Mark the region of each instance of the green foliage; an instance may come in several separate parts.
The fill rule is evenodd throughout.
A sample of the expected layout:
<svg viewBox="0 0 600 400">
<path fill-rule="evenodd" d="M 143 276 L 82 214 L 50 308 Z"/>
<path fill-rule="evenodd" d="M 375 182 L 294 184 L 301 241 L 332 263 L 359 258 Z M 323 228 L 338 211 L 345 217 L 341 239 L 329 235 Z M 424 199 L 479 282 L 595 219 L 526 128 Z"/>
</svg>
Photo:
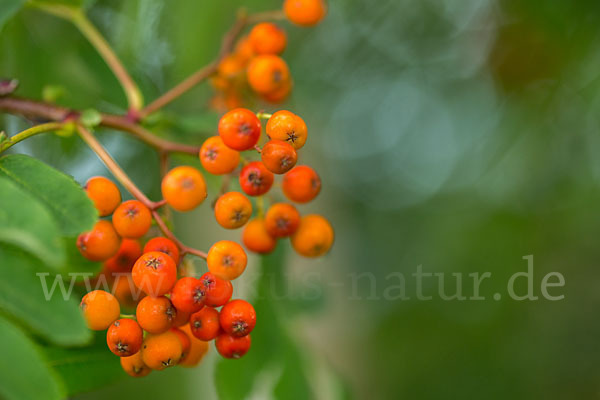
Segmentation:
<svg viewBox="0 0 600 400">
<path fill-rule="evenodd" d="M 11 155 L 0 158 L 0 175 L 11 179 L 23 189 L 33 195 L 45 205 L 55 218 L 63 235 L 68 236 L 76 235 L 84 231 L 91 229 L 97 218 L 97 213 L 91 201 L 81 189 L 80 185 L 72 178 L 31 157 L 23 155 Z"/>
<path fill-rule="evenodd" d="M 3 0 L 0 3 L 0 31 L 4 23 L 20 10 L 20 9 L 24 4 L 26 0 Z"/>
<path fill-rule="evenodd" d="M 64 389 L 54 373 L 49 367 L 36 345 L 28 338 L 26 334 L 4 318 L 0 317 L 0 354 L 2 354 L 2 372 L 0 376 L 0 397 L 9 400 L 22 400 L 26 399 L 33 400 L 52 400 L 64 398 Z"/>
</svg>

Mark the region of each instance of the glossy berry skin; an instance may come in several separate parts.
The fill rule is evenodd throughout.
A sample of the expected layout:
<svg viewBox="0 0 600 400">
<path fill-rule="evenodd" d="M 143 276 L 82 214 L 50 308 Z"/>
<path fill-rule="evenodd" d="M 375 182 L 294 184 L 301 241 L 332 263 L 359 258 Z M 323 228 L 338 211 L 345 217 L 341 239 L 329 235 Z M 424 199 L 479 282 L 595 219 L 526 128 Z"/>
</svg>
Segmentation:
<svg viewBox="0 0 600 400">
<path fill-rule="evenodd" d="M 302 165 L 303 166 L 297 166 L 285 174 L 282 184 L 282 189 L 286 197 L 292 201 L 299 203 L 306 203 L 314 199 L 319 193 L 321 189 L 321 181 L 319 175 L 310 167 Z"/>
<path fill-rule="evenodd" d="M 219 312 L 213 308 L 209 307 L 206 307 L 198 312 L 191 315 L 190 320 L 190 326 L 192 334 L 197 338 L 204 341 L 209 341 L 215 339 L 221 331 L 219 316 Z"/>
<path fill-rule="evenodd" d="M 249 34 L 249 39 L 256 54 L 280 54 L 285 50 L 287 42 L 287 37 L 285 31 L 273 23 L 266 22 L 264 23 L 259 23 L 253 27 Z"/>
<path fill-rule="evenodd" d="M 151 226 L 152 219 L 150 211 L 144 204 L 137 200 L 128 200 L 119 205 L 113 214 L 112 220 L 117 233 L 121 236 L 125 238 L 137 239 L 146 234 Z"/>
<path fill-rule="evenodd" d="M 260 94 L 265 94 L 274 92 L 280 89 L 286 85 L 290 79 L 290 73 L 289 68 L 285 61 L 280 56 L 269 54 L 255 56 L 250 63 L 247 70 L 247 79 L 250 86 L 254 91 Z"/>
<path fill-rule="evenodd" d="M 250 110 L 243 108 L 237 108 L 228 112 L 221 117 L 218 126 L 218 131 L 221 138 L 225 145 L 234 150 L 241 151 L 247 150 L 253 148 L 257 143 L 260 137 L 261 131 L 261 123 L 257 116 Z"/>
<path fill-rule="evenodd" d="M 138 241 L 133 239 L 123 239 L 119 249 L 115 255 L 105 261 L 104 266 L 108 272 L 117 273 L 121 273 L 130 272 L 135 262 L 142 254 L 142 248 Z"/>
<path fill-rule="evenodd" d="M 180 327 L 187 324 L 192 313 L 188 313 L 181 310 L 176 310 L 176 315 L 173 321 L 172 327 Z"/>
<path fill-rule="evenodd" d="M 90 329 L 95 330 L 102 330 L 106 329 L 115 321 L 120 317 L 120 306 L 118 301 L 112 294 L 102 290 L 95 290 L 86 294 L 82 299 L 80 306 L 87 324 Z"/>
<path fill-rule="evenodd" d="M 193 277 L 184 277 L 176 281 L 171 293 L 171 301 L 177 310 L 189 313 L 193 313 L 199 311 L 204 306 L 205 288 L 202 281 Z"/>
<path fill-rule="evenodd" d="M 138 324 L 146 331 L 149 333 L 156 334 L 164 332 L 171 328 L 177 312 L 169 299 L 163 296 L 156 297 L 148 296 L 142 299 L 138 304 L 136 310 L 136 316 Z"/>
<path fill-rule="evenodd" d="M 104 261 L 115 255 L 119 249 L 121 241 L 121 239 L 110 222 L 105 220 L 99 220 L 94 226 L 91 231 L 80 234 L 77 239 L 77 246 L 81 254 L 87 259 L 93 261 Z"/>
<path fill-rule="evenodd" d="M 187 334 L 190 339 L 191 345 L 188 354 L 183 357 L 180 361 L 178 365 L 189 368 L 198 365 L 208 351 L 209 346 L 208 342 L 202 341 L 194 337 L 191 331 L 190 326 L 188 323 L 180 328 L 180 329 Z"/>
<path fill-rule="evenodd" d="M 97 176 L 89 179 L 84 186 L 86 192 L 88 196 L 93 202 L 98 212 L 100 217 L 111 215 L 113 212 L 121 202 L 121 193 L 115 183 L 105 177 Z"/>
<path fill-rule="evenodd" d="M 220 136 L 212 136 L 205 140 L 199 152 L 199 157 L 202 165 L 206 171 L 214 175 L 221 175 L 233 172 L 239 164 L 240 160 L 240 156 L 239 152 L 226 146 Z"/>
<path fill-rule="evenodd" d="M 172 258 L 166 254 L 161 252 L 149 252 L 142 255 L 136 262 L 132 270 L 132 278 L 137 287 L 150 296 L 160 296 L 169 292 L 175 283 L 177 276 L 177 270 L 174 262 Z"/>
<path fill-rule="evenodd" d="M 263 146 L 261 153 L 261 158 L 263 163 L 267 169 L 276 174 L 281 174 L 285 173 L 295 166 L 297 159 L 297 154 L 292 145 L 287 142 L 279 140 L 271 140 Z"/>
<path fill-rule="evenodd" d="M 233 291 L 233 287 L 230 281 L 219 278 L 210 272 L 203 274 L 200 278 L 205 289 L 204 305 L 210 307 L 220 307 L 227 303 L 231 298 Z"/>
<path fill-rule="evenodd" d="M 204 201 L 207 196 L 206 184 L 203 176 L 200 171 L 192 167 L 186 166 L 180 166 L 174 168 L 168 172 L 162 180 L 161 187 L 163 197 L 167 203 L 176 210 L 184 212 L 192 210 Z"/>
<path fill-rule="evenodd" d="M 327 10 L 324 0 L 285 0 L 284 3 L 283 8 L 287 18 L 294 23 L 301 26 L 312 26 L 320 22 L 326 14 Z"/>
<path fill-rule="evenodd" d="M 284 141 L 290 144 L 297 150 L 303 147 L 307 139 L 307 127 L 303 119 L 290 111 L 285 110 L 281 110 L 274 113 L 267 122 L 266 129 L 266 133 L 269 138 L 273 140 L 279 140 Z"/>
<path fill-rule="evenodd" d="M 176 365 L 181 358 L 183 350 L 181 341 L 177 334 L 169 330 L 163 333 L 155 335 L 149 334 L 144 340 L 142 346 L 142 359 L 147 366 L 155 370 L 161 370 Z"/>
<path fill-rule="evenodd" d="M 297 230 L 300 223 L 300 215 L 296 208 L 293 205 L 285 203 L 276 203 L 271 206 L 265 215 L 264 222 L 265 220 L 265 228 L 269 235 L 278 238 L 290 236 Z"/>
<path fill-rule="evenodd" d="M 291 237 L 291 243 L 296 252 L 307 257 L 318 257 L 328 252 L 332 245 L 334 240 L 334 233 L 333 229 L 327 220 L 319 215 L 313 214 L 302 217 L 300 225 L 295 233 Z"/>
<path fill-rule="evenodd" d="M 274 181 L 274 174 L 266 168 L 262 162 L 257 161 L 253 161 L 244 166 L 241 171 L 239 177 L 239 182 L 243 191 L 250 196 L 259 196 L 267 193 L 270 189 Z"/>
<path fill-rule="evenodd" d="M 178 328 L 171 328 L 171 332 L 175 333 L 179 339 L 182 346 L 182 353 L 180 359 L 180 361 L 186 357 L 190 351 L 191 347 L 191 339 L 189 335 L 182 330 Z"/>
<path fill-rule="evenodd" d="M 139 351 L 131 356 L 125 357 L 121 357 L 120 360 L 122 368 L 127 374 L 133 377 L 143 377 L 148 375 L 152 370 L 147 366 L 143 363 L 141 352 Z"/>
<path fill-rule="evenodd" d="M 242 240 L 245 247 L 250 251 L 261 254 L 267 254 L 273 251 L 277 244 L 276 239 L 267 232 L 264 219 L 260 219 L 256 218 L 248 222 L 244 228 L 242 235 Z"/>
<path fill-rule="evenodd" d="M 163 237 L 156 237 L 149 240 L 144 246 L 143 253 L 154 251 L 162 252 L 169 255 L 172 258 L 176 265 L 179 264 L 180 254 L 178 246 L 171 240 L 167 238 Z"/>
<path fill-rule="evenodd" d="M 247 336 L 254 329 L 256 322 L 256 312 L 251 304 L 244 300 L 236 299 L 238 300 L 233 300 L 226 304 L 221 310 L 219 318 L 220 324 L 222 328 L 225 332 L 237 337 Z"/>
<path fill-rule="evenodd" d="M 214 207 L 215 217 L 217 221 L 223 228 L 230 229 L 236 229 L 244 225 L 248 220 L 252 214 L 252 205 L 249 199 L 239 192 L 229 192 L 220 196 L 216 202 Z"/>
<path fill-rule="evenodd" d="M 242 337 L 236 337 L 227 333 L 221 333 L 215 340 L 215 345 L 219 354 L 225 358 L 232 359 L 238 359 L 245 355 L 250 348 L 251 344 L 250 334 Z"/>
<path fill-rule="evenodd" d="M 216 276 L 222 279 L 231 280 L 235 279 L 241 275 L 246 268 L 247 260 L 247 255 L 241 246 L 234 242 L 227 240 L 222 240 L 215 243 L 210 249 L 207 256 L 207 263 L 209 271 Z"/>
<path fill-rule="evenodd" d="M 108 329 L 107 334 L 107 343 L 110 350 L 116 355 L 120 357 L 128 357 L 138 352 L 141 348 L 143 337 L 143 331 L 137 322 L 131 319 L 124 318 L 116 320 Z"/>
</svg>

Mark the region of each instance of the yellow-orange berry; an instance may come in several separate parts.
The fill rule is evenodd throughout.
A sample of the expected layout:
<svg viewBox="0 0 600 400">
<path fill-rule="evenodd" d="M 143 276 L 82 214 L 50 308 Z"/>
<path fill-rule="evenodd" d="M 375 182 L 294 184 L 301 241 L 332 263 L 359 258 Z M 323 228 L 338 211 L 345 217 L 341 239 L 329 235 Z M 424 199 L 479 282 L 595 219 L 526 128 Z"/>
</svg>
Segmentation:
<svg viewBox="0 0 600 400">
<path fill-rule="evenodd" d="M 215 243 L 210 249 L 207 256 L 207 263 L 209 271 L 219 278 L 223 279 L 232 280 L 240 276 L 246 268 L 247 260 L 247 255 L 241 246 L 234 242 L 227 240 L 222 240 Z"/>
<path fill-rule="evenodd" d="M 265 216 L 265 228 L 269 235 L 277 238 L 290 236 L 297 230 L 300 223 L 300 215 L 296 208 L 293 205 L 285 203 L 276 203 L 269 208 Z"/>
<path fill-rule="evenodd" d="M 250 149 L 258 142 L 261 132 L 261 124 L 257 116 L 250 110 L 243 108 L 236 108 L 226 113 L 219 119 L 218 130 L 223 143 L 230 148 L 238 151 L 242 151 Z"/>
<path fill-rule="evenodd" d="M 174 285 L 177 279 L 177 269 L 174 261 L 170 256 L 162 252 L 153 251 L 143 254 L 136 262 L 132 270 L 132 278 L 137 287 L 150 296 L 160 296 L 169 292 Z"/>
<path fill-rule="evenodd" d="M 137 321 L 142 328 L 149 333 L 156 334 L 164 332 L 170 329 L 176 314 L 176 310 L 169 299 L 163 296 L 155 297 L 147 296 L 140 301 L 136 309 L 136 315 Z"/>
<path fill-rule="evenodd" d="M 189 352 L 191 348 L 191 340 L 190 336 L 181 329 L 177 328 L 173 327 L 175 328 L 171 328 L 171 332 L 175 333 L 178 337 L 182 346 L 182 353 L 180 359 L 178 362 L 178 364 L 181 360 L 185 359 Z"/>
<path fill-rule="evenodd" d="M 141 352 L 138 352 L 133 355 L 126 357 L 121 357 L 120 360 L 122 368 L 127 374 L 133 377 L 143 377 L 147 375 L 152 371 L 149 367 L 145 365 L 143 361 Z"/>
<path fill-rule="evenodd" d="M 321 187 L 321 180 L 317 173 L 310 167 L 302 165 L 303 166 L 297 166 L 285 174 L 282 184 L 282 189 L 286 197 L 291 200 L 298 203 L 305 203 L 311 201 L 319 194 Z"/>
<path fill-rule="evenodd" d="M 295 166 L 297 159 L 297 154 L 293 146 L 287 142 L 279 140 L 271 140 L 263 146 L 261 153 L 261 158 L 263 163 L 267 169 L 276 174 L 281 174 L 285 173 Z"/>
<path fill-rule="evenodd" d="M 294 249 L 301 255 L 308 257 L 318 257 L 328 252 L 332 245 L 334 240 L 334 232 L 329 222 L 322 216 L 313 214 L 302 217 L 300 225 L 296 231 L 291 237 L 291 242 Z"/>
<path fill-rule="evenodd" d="M 163 197 L 170 206 L 179 211 L 190 211 L 202 203 L 207 196 L 206 184 L 203 176 L 197 169 L 187 166 L 179 166 L 169 171 L 162 180 L 161 186 Z"/>
<path fill-rule="evenodd" d="M 113 322 L 119 318 L 120 314 L 120 306 L 118 301 L 112 294 L 102 290 L 95 290 L 86 294 L 82 299 L 80 306 L 81 310 L 89 328 L 93 330 L 103 330 L 108 328 Z"/>
<path fill-rule="evenodd" d="M 77 246 L 81 254 L 86 258 L 92 261 L 103 261 L 107 260 L 116 254 L 120 248 L 121 239 L 117 233 L 111 222 L 104 220 L 99 220 L 94 226 L 92 230 L 81 234 L 77 239 Z"/>
<path fill-rule="evenodd" d="M 212 136 L 205 140 L 200 150 L 199 157 L 202 165 L 205 169 L 208 172 L 215 175 L 222 175 L 232 172 L 238 165 L 240 161 L 240 156 L 239 152 L 226 146 L 220 136 Z"/>
<path fill-rule="evenodd" d="M 265 23 L 260 23 L 254 26 L 250 32 L 249 39 L 256 54 L 279 54 L 284 51 L 287 43 L 287 38 L 284 30 L 272 23 L 264 22 Z"/>
<path fill-rule="evenodd" d="M 260 93 L 271 93 L 276 91 L 285 85 L 290 79 L 290 73 L 289 68 L 285 61 L 278 56 L 270 54 L 255 56 L 250 63 L 247 70 L 247 75 L 248 83 L 255 92 Z"/>
<path fill-rule="evenodd" d="M 252 205 L 249 199 L 239 192 L 228 192 L 219 197 L 215 205 L 214 211 L 217 222 L 223 227 L 227 229 L 235 229 L 244 225 L 248 220 L 252 214 Z"/>
<path fill-rule="evenodd" d="M 155 370 L 161 370 L 176 365 L 181 358 L 182 352 L 183 351 L 182 344 L 177 334 L 169 330 L 163 333 L 155 335 L 151 334 L 144 339 L 142 346 L 142 358 L 144 363 L 149 367 Z"/>
<path fill-rule="evenodd" d="M 119 205 L 113 214 L 112 221 L 117 232 L 121 237 L 134 239 L 139 238 L 147 233 L 150 228 L 152 220 L 150 210 L 141 202 L 137 200 L 128 200 Z"/>
<path fill-rule="evenodd" d="M 101 217 L 110 215 L 121 202 L 121 195 L 119 190 L 115 183 L 105 177 L 97 176 L 89 179 L 85 185 L 85 190 L 88 196 L 93 202 Z"/>
<path fill-rule="evenodd" d="M 326 14 L 327 10 L 324 0 L 285 0 L 283 8 L 288 19 L 295 24 L 303 26 L 311 26 L 316 24 L 322 20 Z"/>
<path fill-rule="evenodd" d="M 242 241 L 247 249 L 253 252 L 261 254 L 267 254 L 275 249 L 277 243 L 276 239 L 269 234 L 266 229 L 264 220 L 257 218 L 248 222 L 244 228 L 242 235 Z"/>
<path fill-rule="evenodd" d="M 293 146 L 297 150 L 303 147 L 307 138 L 307 127 L 303 119 L 290 111 L 284 110 L 280 110 L 273 114 L 269 119 L 266 126 L 266 133 L 269 138 L 287 142 Z"/>
<path fill-rule="evenodd" d="M 193 336 L 189 324 L 186 324 L 180 328 L 180 329 L 187 334 L 190 339 L 190 348 L 188 353 L 180 360 L 179 365 L 185 367 L 193 367 L 199 364 L 208 351 L 209 346 L 208 342 L 200 340 Z"/>
</svg>

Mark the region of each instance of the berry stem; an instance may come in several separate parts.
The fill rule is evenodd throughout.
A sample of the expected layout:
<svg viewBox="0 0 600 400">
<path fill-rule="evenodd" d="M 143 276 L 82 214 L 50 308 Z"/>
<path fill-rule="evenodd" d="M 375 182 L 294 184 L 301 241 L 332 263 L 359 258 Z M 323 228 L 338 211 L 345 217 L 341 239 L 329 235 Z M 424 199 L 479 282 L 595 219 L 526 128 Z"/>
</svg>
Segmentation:
<svg viewBox="0 0 600 400">
<path fill-rule="evenodd" d="M 272 117 L 272 115 L 271 113 L 259 112 L 257 113 L 256 114 L 257 118 L 262 119 L 267 119 L 267 120 Z"/>
<path fill-rule="evenodd" d="M 168 227 L 160 215 L 156 210 L 152 210 L 152 215 L 157 224 L 164 235 L 175 243 L 180 249 L 182 255 L 188 254 L 192 254 L 204 259 L 208 258 L 207 257 L 207 253 L 197 249 L 185 246 L 173 233 Z"/>
<path fill-rule="evenodd" d="M 65 125 L 64 123 L 54 122 L 45 123 L 33 126 L 10 137 L 0 143 L 0 153 L 1 153 L 11 147 L 15 144 L 28 138 L 39 134 L 58 130 L 62 129 Z"/>
<path fill-rule="evenodd" d="M 77 124 L 77 130 L 80 136 L 102 161 L 115 177 L 133 196 L 144 204 L 148 208 L 153 211 L 164 204 L 164 202 L 154 202 L 147 198 L 145 194 L 139 189 L 117 163 L 104 148 L 96 138 L 91 131 L 90 131 L 81 124 Z"/>
</svg>

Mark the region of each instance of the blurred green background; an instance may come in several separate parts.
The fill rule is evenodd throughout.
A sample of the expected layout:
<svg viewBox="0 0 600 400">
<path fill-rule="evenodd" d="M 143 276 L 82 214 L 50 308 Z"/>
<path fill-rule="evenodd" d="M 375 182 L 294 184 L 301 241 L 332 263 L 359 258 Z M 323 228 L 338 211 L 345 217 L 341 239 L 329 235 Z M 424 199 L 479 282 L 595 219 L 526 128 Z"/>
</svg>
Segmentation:
<svg viewBox="0 0 600 400">
<path fill-rule="evenodd" d="M 325 184 L 319 198 L 299 210 L 327 215 L 336 230 L 336 243 L 330 254 L 318 260 L 300 259 L 286 242 L 262 267 L 278 271 L 272 285 L 258 290 L 262 301 L 271 304 L 263 314 L 258 349 L 247 361 L 220 361 L 213 350 L 200 367 L 190 370 L 174 369 L 139 380 L 123 379 L 99 391 L 81 395 L 79 399 L 128 398 L 218 398 L 213 376 L 223 380 L 222 398 L 407 398 L 566 399 L 599 397 L 600 324 L 593 318 L 599 298 L 600 220 L 600 130 L 600 3 L 593 1 L 393 0 L 363 1 L 330 0 L 328 18 L 311 30 L 284 23 L 290 42 L 284 55 L 294 75 L 295 91 L 284 106 L 302 116 L 309 126 L 309 141 L 301 153 L 301 162 L 315 166 Z M 90 18 L 106 36 L 150 100 L 214 57 L 222 34 L 230 26 L 239 5 L 254 11 L 278 8 L 281 1 L 99 0 L 88 2 Z M 20 79 L 19 95 L 41 98 L 43 91 L 62 90 L 59 103 L 82 109 L 90 107 L 120 113 L 126 104 L 117 82 L 92 48 L 70 24 L 34 10 L 24 10 L 0 32 L 0 75 Z M 219 115 L 206 109 L 213 91 L 204 84 L 171 105 L 154 131 L 192 144 L 215 132 Z M 94 155 L 75 138 L 39 137 L 14 147 L 14 151 L 31 154 L 72 175 L 81 183 L 93 174 L 108 174 Z M 158 198 L 158 160 L 149 148 L 122 134 L 103 130 L 101 140 L 145 191 Z M 424 292 L 435 297 L 429 301 L 417 301 L 411 275 L 420 264 L 425 272 L 460 273 L 491 272 L 492 277 L 481 286 L 482 301 L 440 300 L 434 278 L 426 281 Z M 527 268 L 526 255 L 534 255 L 534 293 L 540 297 L 540 282 L 547 272 L 558 271 L 567 284 L 550 292 L 566 296 L 561 301 L 492 299 L 494 292 L 505 294 L 509 276 Z M 218 227 L 206 206 L 186 217 L 176 217 L 176 231 L 190 244 L 206 249 L 218 238 L 239 237 Z M 235 296 L 254 296 L 260 261 L 254 256 Z M 404 273 L 409 300 L 390 299 L 385 290 L 398 283 L 390 274 Z M 0 127 L 12 134 L 26 126 L 20 118 L 4 117 Z M 197 160 L 181 157 L 173 162 L 198 165 Z M 258 103 L 251 106 L 273 111 L 280 107 Z M 216 193 L 220 182 L 212 180 L 209 189 Z"/>
</svg>

